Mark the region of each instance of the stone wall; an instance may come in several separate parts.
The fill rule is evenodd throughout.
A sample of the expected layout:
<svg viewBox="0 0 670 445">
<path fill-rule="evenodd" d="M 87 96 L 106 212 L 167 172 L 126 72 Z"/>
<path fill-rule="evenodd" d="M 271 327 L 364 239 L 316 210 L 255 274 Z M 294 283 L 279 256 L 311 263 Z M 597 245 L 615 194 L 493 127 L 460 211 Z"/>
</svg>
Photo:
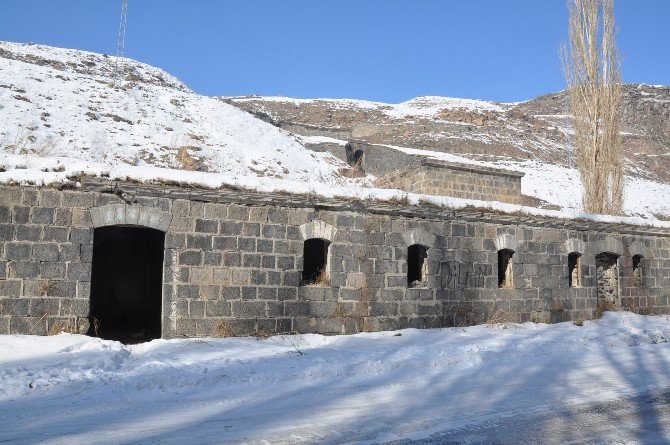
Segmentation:
<svg viewBox="0 0 670 445">
<path fill-rule="evenodd" d="M 449 196 L 468 199 L 489 200 L 519 204 L 524 204 L 528 200 L 521 194 L 521 180 L 523 173 L 488 168 L 464 164 L 457 164 L 434 160 L 424 160 L 420 166 L 408 171 L 396 172 L 381 177 L 377 182 L 378 187 L 388 187 L 397 188 L 408 192 L 440 196 Z"/>
<path fill-rule="evenodd" d="M 550 322 L 591 318 L 598 314 L 596 253 L 607 252 L 618 255 L 620 294 L 616 305 L 648 313 L 670 313 L 670 239 L 668 231 L 628 226 L 503 215 L 489 212 L 361 203 L 226 190 L 215 192 L 174 187 L 92 182 L 75 191 L 9 186 L 0 188 L 0 333 L 44 334 L 64 326 L 80 332 L 87 331 L 94 226 L 132 224 L 166 230 L 162 326 L 162 337 L 205 336 L 223 332 L 230 336 L 282 332 L 354 333 L 359 331 L 468 325 L 490 321 L 533 321 Z M 327 284 L 301 286 L 304 240 L 318 237 L 329 241 Z M 427 246 L 424 275 L 418 287 L 407 286 L 408 246 L 415 244 Z M 498 250 L 512 250 L 512 287 L 498 288 Z M 581 255 L 582 287 L 569 287 L 568 254 L 578 250 Z M 644 255 L 641 283 L 632 276 L 632 255 Z"/>
</svg>

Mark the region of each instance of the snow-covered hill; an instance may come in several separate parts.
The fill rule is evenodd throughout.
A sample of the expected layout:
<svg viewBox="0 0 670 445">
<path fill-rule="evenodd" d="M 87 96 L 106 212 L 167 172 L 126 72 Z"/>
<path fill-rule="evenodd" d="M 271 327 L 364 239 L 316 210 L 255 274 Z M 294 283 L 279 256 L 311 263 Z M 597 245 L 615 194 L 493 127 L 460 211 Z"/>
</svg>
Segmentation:
<svg viewBox="0 0 670 445">
<path fill-rule="evenodd" d="M 522 182 L 522 193 L 544 200 L 565 210 L 578 211 L 582 210 L 580 174 L 571 166 L 571 127 L 564 93 L 557 93 L 520 103 L 498 103 L 485 101 L 428 96 L 415 98 L 399 104 L 394 104 L 348 99 L 299 99 L 283 97 L 230 97 L 221 99 L 300 136 L 304 144 L 319 150 L 341 151 L 348 141 L 387 147 L 408 153 L 452 161 L 518 170 L 527 173 Z M 670 176 L 670 87 L 627 83 L 624 87 L 622 118 L 627 177 L 625 212 L 646 217 L 669 216 Z"/>
<path fill-rule="evenodd" d="M 340 147 L 352 138 L 449 160 L 516 169 L 527 172 L 522 184 L 523 192 L 560 207 L 561 211 L 540 210 L 493 202 L 408 194 L 407 199 L 416 204 L 422 200 L 456 208 L 472 206 L 506 212 L 522 212 L 563 218 L 586 217 L 581 210 L 581 186 L 576 172 L 563 164 L 565 149 L 565 116 L 555 116 L 556 100 L 540 98 L 532 113 L 522 110 L 529 104 L 500 104 L 475 100 L 434 97 L 421 97 L 396 105 L 357 100 L 307 100 L 283 98 L 215 98 L 198 95 L 168 73 L 136 61 L 87 52 L 38 45 L 0 42 L 0 183 L 15 182 L 36 184 L 74 182 L 83 174 L 143 181 L 169 181 L 208 187 L 236 186 L 261 191 L 275 191 L 384 200 L 406 196 L 403 191 L 373 188 L 374 177 L 348 178 L 347 165 L 318 146 L 326 143 Z M 646 218 L 650 224 L 668 226 L 654 217 L 669 214 L 670 185 L 642 163 L 631 168 L 625 211 L 630 215 Z M 647 133 L 656 135 L 648 149 L 661 150 L 667 135 L 661 126 L 670 101 L 661 93 L 636 90 L 653 113 L 658 112 L 657 124 L 639 123 Z M 626 222 L 648 223 L 638 218 Z M 664 165 L 660 157 L 654 165 Z M 114 83 L 115 69 L 120 73 Z"/>
<path fill-rule="evenodd" d="M 59 180 L 82 171 L 136 179 L 165 178 L 219 187 L 223 184 L 275 187 L 279 181 L 288 189 L 298 183 L 302 189 L 323 186 L 348 186 L 353 181 L 340 177 L 337 170 L 345 166 L 333 156 L 308 150 L 289 133 L 257 119 L 245 112 L 215 99 L 195 94 L 177 79 L 159 69 L 127 59 L 120 61 L 120 79 L 115 88 L 113 81 L 116 58 L 88 52 L 33 45 L 0 42 L 0 161 L 5 170 L 20 169 L 4 174 L 12 179 L 37 182 Z M 53 170 L 41 175 L 34 170 Z"/>
</svg>

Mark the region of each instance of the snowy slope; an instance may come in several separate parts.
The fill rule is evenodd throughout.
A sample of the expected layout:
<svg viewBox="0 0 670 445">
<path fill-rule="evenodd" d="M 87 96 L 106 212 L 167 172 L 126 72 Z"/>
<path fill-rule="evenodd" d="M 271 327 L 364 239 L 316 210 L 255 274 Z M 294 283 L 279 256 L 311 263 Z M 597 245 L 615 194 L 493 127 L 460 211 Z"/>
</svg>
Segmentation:
<svg viewBox="0 0 670 445">
<path fill-rule="evenodd" d="M 5 443 L 333 443 L 373 443 L 404 438 L 422 439 L 435 431 L 459 428 L 475 431 L 478 425 L 503 422 L 505 418 L 536 413 L 561 413 L 568 425 L 578 421 L 574 417 L 575 404 L 615 401 L 647 392 L 670 390 L 670 319 L 610 311 L 597 321 L 587 321 L 582 328 L 569 323 L 549 325 L 532 323 L 370 333 L 347 336 L 298 335 L 266 338 L 158 340 L 133 346 L 82 336 L 63 334 L 56 336 L 0 336 L 0 442 Z M 542 424 L 527 425 L 532 438 L 522 443 L 540 443 Z M 625 440 L 622 418 L 610 424 L 621 436 L 618 443 L 639 443 Z M 587 433 L 591 439 L 579 443 L 612 443 Z M 574 432 L 569 428 L 560 431 L 565 434 Z"/>
<path fill-rule="evenodd" d="M 76 181 L 82 173 L 124 180 L 170 181 L 213 188 L 235 186 L 261 191 L 275 191 L 376 200 L 396 199 L 405 196 L 404 192 L 372 188 L 373 176 L 351 179 L 341 174 L 347 166 L 331 154 L 309 150 L 305 145 L 322 143 L 340 145 L 347 141 L 325 135 L 296 136 L 260 120 L 220 99 L 197 95 L 174 77 L 157 68 L 127 59 L 120 60 L 104 55 L 37 45 L 0 42 L 0 183 L 50 184 Z M 525 161 L 503 156 L 495 161 L 493 153 L 483 160 L 436 151 L 394 147 L 399 150 L 441 158 L 524 171 L 523 192 L 562 207 L 562 211 L 551 211 L 493 202 L 408 194 L 409 202 L 417 204 L 423 201 L 455 208 L 470 206 L 562 218 L 583 218 L 670 227 L 670 223 L 656 220 L 654 215 L 670 214 L 666 199 L 670 188 L 662 183 L 633 179 L 625 210 L 635 218 L 611 218 L 582 214 L 579 181 L 574 170 L 538 160 Z M 326 101 L 335 108 L 365 110 L 358 120 L 379 112 L 390 119 L 405 119 L 413 129 L 419 126 L 414 120 L 429 119 L 449 122 L 469 135 L 469 143 L 489 143 L 490 137 L 468 131 L 467 119 L 500 119 L 514 105 L 472 100 L 422 96 L 397 105 L 347 99 Z M 264 97 L 263 104 L 281 103 L 296 107 L 325 101 Z M 259 98 L 235 98 L 235 103 L 254 101 Z M 113 82 L 117 62 L 120 74 L 118 83 Z M 324 114 L 324 125 L 338 124 Z M 447 133 L 442 138 L 456 138 Z"/>
<path fill-rule="evenodd" d="M 261 121 L 238 109 L 215 99 L 195 94 L 175 78 L 156 68 L 127 59 L 121 61 L 121 80 L 115 88 L 111 81 L 117 59 L 99 54 L 41 46 L 0 42 L 0 154 L 0 164 L 4 159 L 5 169 L 35 162 L 36 157 L 47 159 L 62 158 L 61 179 L 73 170 L 112 171 L 121 168 L 130 177 L 145 179 L 156 174 L 142 168 L 130 169 L 126 167 L 157 167 L 218 174 L 222 178 L 209 178 L 215 186 L 222 183 L 275 182 L 282 179 L 297 183 L 334 186 L 349 184 L 336 173 L 343 164 L 331 155 L 308 151 L 290 134 Z M 5 176 L 28 181 L 31 175 L 14 172 Z"/>
<path fill-rule="evenodd" d="M 569 163 L 572 156 L 571 140 L 573 136 L 564 93 L 557 93 L 520 103 L 502 103 L 442 97 L 420 97 L 398 104 L 391 104 L 348 99 L 298 99 L 282 97 L 231 97 L 224 100 L 299 134 L 303 143 L 316 149 L 338 152 L 349 141 L 393 148 L 406 153 L 465 163 L 518 170 L 527 174 L 522 181 L 522 193 L 541 199 L 568 211 L 582 211 L 581 184 L 578 173 Z M 667 163 L 670 151 L 670 87 L 635 84 L 625 84 L 622 115 L 624 149 L 627 160 L 626 164 L 627 182 L 624 212 L 653 219 L 655 215 L 670 216 L 667 198 L 670 194 L 670 176 Z M 375 165 L 370 165 L 369 171 L 375 174 Z"/>
</svg>

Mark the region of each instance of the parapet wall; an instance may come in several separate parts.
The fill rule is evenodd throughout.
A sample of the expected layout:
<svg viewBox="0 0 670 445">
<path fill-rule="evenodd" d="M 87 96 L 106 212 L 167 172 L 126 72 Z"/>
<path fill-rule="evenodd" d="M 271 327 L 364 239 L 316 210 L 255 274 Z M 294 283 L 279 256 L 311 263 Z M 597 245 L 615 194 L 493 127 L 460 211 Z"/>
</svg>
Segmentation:
<svg viewBox="0 0 670 445">
<path fill-rule="evenodd" d="M 446 196 L 487 201 L 493 200 L 507 203 L 522 204 L 526 202 L 521 192 L 521 179 L 524 175 L 523 173 L 489 168 L 465 164 L 459 164 L 427 159 L 420 166 L 408 171 L 397 172 L 381 177 L 376 184 L 381 187 L 392 187 L 410 192 L 431 195 Z"/>
<path fill-rule="evenodd" d="M 360 331 L 471 325 L 488 321 L 527 321 L 550 322 L 595 318 L 601 309 L 615 306 L 652 314 L 670 313 L 670 232 L 642 227 L 506 215 L 474 210 L 453 211 L 448 209 L 274 195 L 232 190 L 210 191 L 172 187 L 89 181 L 79 190 L 8 186 L 0 187 L 0 333 L 46 334 L 62 325 L 74 326 L 79 333 L 88 331 L 94 226 L 135 225 L 165 230 L 161 336 L 168 338 L 220 334 L 223 325 L 227 336 L 280 332 L 354 333 Z M 313 285 L 301 285 L 305 240 L 311 237 L 328 240 L 328 280 Z M 616 299 L 604 306 L 598 299 L 597 253 L 610 252 L 618 256 Z M 408 246 L 424 245 L 426 256 L 419 285 L 408 285 Z M 509 285 L 501 289 L 498 264 L 501 249 L 513 252 Z M 579 252 L 580 287 L 570 287 L 569 253 Z M 643 255 L 643 268 L 633 273 L 632 255 Z"/>
</svg>

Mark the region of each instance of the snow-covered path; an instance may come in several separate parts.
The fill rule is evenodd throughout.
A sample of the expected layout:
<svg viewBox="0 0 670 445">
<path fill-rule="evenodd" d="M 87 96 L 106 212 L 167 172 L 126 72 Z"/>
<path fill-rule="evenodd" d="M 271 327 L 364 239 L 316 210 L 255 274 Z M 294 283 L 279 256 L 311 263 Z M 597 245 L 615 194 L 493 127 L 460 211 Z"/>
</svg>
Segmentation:
<svg viewBox="0 0 670 445">
<path fill-rule="evenodd" d="M 0 336 L 0 443 L 368 443 L 432 437 L 444 442 L 444 431 L 464 442 L 470 430 L 481 435 L 501 425 L 517 440 L 562 443 L 584 437 L 578 422 L 594 408 L 629 404 L 628 414 L 645 407 L 644 430 L 621 423 L 626 442 L 648 443 L 651 431 L 659 444 L 670 440 L 668 409 L 645 402 L 650 394 L 663 394 L 670 390 L 670 322 L 667 317 L 644 317 L 628 313 L 607 313 L 603 319 L 579 327 L 569 323 L 554 325 L 504 325 L 432 330 L 415 330 L 328 337 L 313 335 L 251 339 L 161 340 L 133 347 L 81 336 L 62 335 L 54 337 Z M 626 411 L 603 408 L 594 412 L 613 427 L 626 420 Z M 608 441 L 606 428 L 590 430 L 587 442 Z M 531 436 L 520 434 L 522 428 L 530 428 Z"/>
</svg>

